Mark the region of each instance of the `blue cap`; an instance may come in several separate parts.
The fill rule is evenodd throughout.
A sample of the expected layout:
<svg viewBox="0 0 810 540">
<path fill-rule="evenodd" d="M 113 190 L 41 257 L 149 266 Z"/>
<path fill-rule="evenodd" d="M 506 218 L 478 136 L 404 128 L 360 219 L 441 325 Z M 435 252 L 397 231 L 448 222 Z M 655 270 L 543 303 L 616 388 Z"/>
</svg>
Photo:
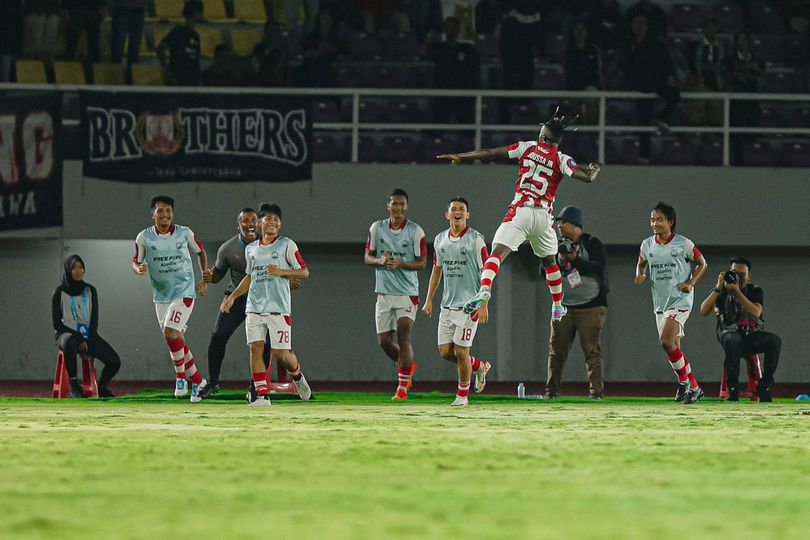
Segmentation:
<svg viewBox="0 0 810 540">
<path fill-rule="evenodd" d="M 565 206 L 555 218 L 555 220 L 571 223 L 580 227 L 582 227 L 582 213 L 580 209 L 572 206 Z"/>
</svg>

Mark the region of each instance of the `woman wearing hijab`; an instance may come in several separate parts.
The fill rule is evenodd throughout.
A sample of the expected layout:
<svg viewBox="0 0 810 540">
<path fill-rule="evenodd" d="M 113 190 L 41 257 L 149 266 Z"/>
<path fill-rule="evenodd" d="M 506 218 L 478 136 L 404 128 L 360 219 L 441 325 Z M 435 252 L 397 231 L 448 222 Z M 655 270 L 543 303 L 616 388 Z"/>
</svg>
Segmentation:
<svg viewBox="0 0 810 540">
<path fill-rule="evenodd" d="M 99 309 L 98 304 L 98 295 L 95 287 L 83 281 L 86 266 L 79 255 L 74 254 L 67 257 L 63 262 L 64 267 L 61 284 L 55 289 L 52 299 L 52 317 L 57 346 L 64 353 L 66 368 L 70 379 L 72 399 L 85 397 L 77 377 L 77 353 L 88 354 L 102 362 L 105 366 L 98 381 L 99 397 L 114 397 L 107 386 L 110 381 L 118 371 L 121 363 L 118 355 L 108 343 L 97 334 Z"/>
</svg>

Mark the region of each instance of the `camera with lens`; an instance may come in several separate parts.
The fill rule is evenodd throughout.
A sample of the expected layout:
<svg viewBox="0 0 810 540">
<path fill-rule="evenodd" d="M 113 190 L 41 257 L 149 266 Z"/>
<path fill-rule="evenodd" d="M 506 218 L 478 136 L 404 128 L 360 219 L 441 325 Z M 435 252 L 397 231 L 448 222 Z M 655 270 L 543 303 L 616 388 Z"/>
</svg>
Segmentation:
<svg viewBox="0 0 810 540">
<path fill-rule="evenodd" d="M 738 277 L 739 279 L 738 273 L 734 270 L 729 270 L 725 272 L 723 277 L 725 282 L 726 283 L 730 284 L 734 284 L 738 282 Z"/>
<path fill-rule="evenodd" d="M 567 238 L 561 238 L 559 241 L 559 245 L 558 249 L 559 253 L 564 255 L 566 254 L 573 253 L 575 250 L 573 242 Z"/>
</svg>

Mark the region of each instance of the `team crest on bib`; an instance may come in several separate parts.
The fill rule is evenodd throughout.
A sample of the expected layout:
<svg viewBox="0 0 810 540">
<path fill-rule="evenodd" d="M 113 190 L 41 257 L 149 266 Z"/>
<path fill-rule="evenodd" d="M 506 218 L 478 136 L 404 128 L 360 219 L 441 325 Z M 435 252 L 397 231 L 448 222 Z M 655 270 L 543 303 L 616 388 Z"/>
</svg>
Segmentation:
<svg viewBox="0 0 810 540">
<path fill-rule="evenodd" d="M 278 253 L 277 252 L 273 252 L 271 255 L 271 258 L 274 259 L 278 259 L 279 257 Z"/>
<path fill-rule="evenodd" d="M 176 249 L 178 249 L 178 250 L 182 248 L 183 244 L 183 242 L 177 242 L 176 245 Z"/>
<path fill-rule="evenodd" d="M 674 258 L 678 256 L 678 254 L 679 254 L 677 249 L 672 249 L 670 256 Z"/>
<path fill-rule="evenodd" d="M 460 254 L 462 255 L 466 255 L 467 251 L 465 247 L 461 247 L 463 248 L 460 248 Z"/>
</svg>

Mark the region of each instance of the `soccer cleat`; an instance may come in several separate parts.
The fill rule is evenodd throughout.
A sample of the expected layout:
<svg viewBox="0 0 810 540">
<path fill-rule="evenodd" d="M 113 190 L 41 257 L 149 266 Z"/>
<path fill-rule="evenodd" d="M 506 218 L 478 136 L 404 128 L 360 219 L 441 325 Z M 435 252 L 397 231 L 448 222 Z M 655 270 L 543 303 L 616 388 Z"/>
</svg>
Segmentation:
<svg viewBox="0 0 810 540">
<path fill-rule="evenodd" d="M 594 393 L 596 394 L 591 394 L 589 395 L 589 399 L 595 401 L 600 401 L 604 399 L 604 397 L 602 393 Z"/>
<path fill-rule="evenodd" d="M 398 387 L 395 394 L 391 399 L 393 401 L 398 401 L 407 400 L 408 398 L 407 390 L 406 389 L 402 387 Z"/>
<path fill-rule="evenodd" d="M 209 382 L 206 386 L 199 391 L 199 396 L 204 399 L 214 395 L 218 393 L 220 389 L 218 384 Z"/>
<path fill-rule="evenodd" d="M 417 366 L 418 365 L 414 362 L 413 361 L 412 366 L 411 373 L 408 379 L 408 381 L 406 387 L 409 391 L 413 386 L 413 375 L 416 370 Z"/>
<path fill-rule="evenodd" d="M 257 397 L 257 395 L 254 382 L 251 379 L 249 386 L 248 392 L 246 394 L 246 399 L 248 403 L 252 403 Z"/>
<path fill-rule="evenodd" d="M 546 400 L 554 400 L 558 399 L 559 395 L 556 393 L 548 391 L 546 391 L 543 395 L 541 399 Z"/>
<path fill-rule="evenodd" d="M 176 385 L 174 393 L 174 397 L 185 397 L 188 393 L 188 386 L 187 381 L 183 378 L 176 378 Z"/>
<path fill-rule="evenodd" d="M 71 381 L 70 398 L 78 398 L 76 399 L 87 398 L 81 386 L 78 382 L 75 383 Z"/>
<path fill-rule="evenodd" d="M 257 396 L 257 398 L 251 402 L 250 401 L 249 406 L 270 406 L 271 404 L 270 400 L 265 396 Z"/>
<path fill-rule="evenodd" d="M 560 321 L 567 313 L 567 308 L 560 304 L 553 304 L 552 307 L 551 317 L 553 321 Z"/>
<path fill-rule="evenodd" d="M 487 361 L 481 361 L 479 369 L 475 372 L 474 387 L 474 393 L 481 393 L 484 389 L 486 385 L 486 377 L 488 372 L 491 368 L 491 363 Z"/>
<path fill-rule="evenodd" d="M 766 382 L 763 378 L 757 385 L 756 391 L 760 402 L 767 403 L 774 402 L 770 393 L 770 384 Z M 762 383 L 765 382 L 765 384 Z"/>
<path fill-rule="evenodd" d="M 455 399 L 454 400 L 451 404 L 451 406 L 456 407 L 464 407 L 468 406 L 468 397 L 466 396 L 462 396 L 456 395 Z"/>
<path fill-rule="evenodd" d="M 734 402 L 738 402 L 739 400 L 739 392 L 736 387 L 729 386 L 728 389 L 727 396 L 726 400 L 729 401 Z"/>
<path fill-rule="evenodd" d="M 482 288 L 477 294 L 470 299 L 464 304 L 462 309 L 465 314 L 470 315 L 477 311 L 479 307 L 490 299 L 491 295 L 490 290 L 486 288 Z"/>
<path fill-rule="evenodd" d="M 694 404 L 704 396 L 703 390 L 699 386 L 693 390 L 690 390 L 685 397 L 683 401 L 684 404 Z"/>
<path fill-rule="evenodd" d="M 195 403 L 202 401 L 203 397 L 199 394 L 207 387 L 208 383 L 207 380 L 203 378 L 199 384 L 192 384 L 190 402 Z"/>
<path fill-rule="evenodd" d="M 688 381 L 683 383 L 678 383 L 675 398 L 675 402 L 683 402 L 685 398 L 689 391 L 689 385 Z"/>
<path fill-rule="evenodd" d="M 312 395 L 312 391 L 302 372 L 300 379 L 298 380 L 293 379 L 293 382 L 299 395 L 302 400 L 309 400 Z"/>
<path fill-rule="evenodd" d="M 107 386 L 103 385 L 99 385 L 98 388 L 98 394 L 100 398 L 111 398 L 115 397 L 113 393 L 111 392 Z"/>
</svg>

